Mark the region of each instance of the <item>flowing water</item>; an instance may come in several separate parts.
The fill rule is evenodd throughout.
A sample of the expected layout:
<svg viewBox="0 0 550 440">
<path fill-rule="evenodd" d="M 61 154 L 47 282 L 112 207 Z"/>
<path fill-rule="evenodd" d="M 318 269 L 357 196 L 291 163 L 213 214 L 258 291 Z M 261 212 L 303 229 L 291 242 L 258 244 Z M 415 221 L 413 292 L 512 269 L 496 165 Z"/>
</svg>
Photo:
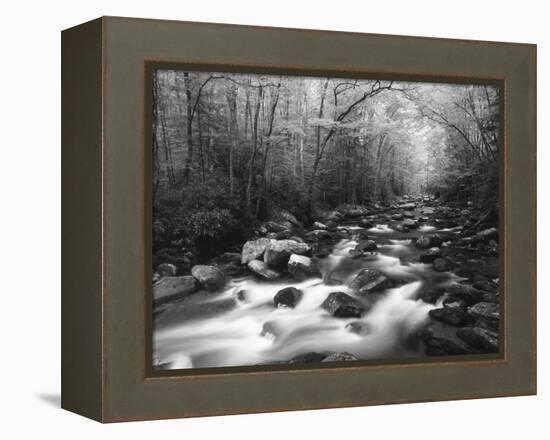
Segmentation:
<svg viewBox="0 0 550 440">
<path fill-rule="evenodd" d="M 420 253 L 411 237 L 415 234 L 441 232 L 432 226 L 423 226 L 413 234 L 398 233 L 382 223 L 370 229 L 368 235 L 378 243 L 378 252 L 364 258 L 351 259 L 348 255 L 358 242 L 351 239 L 344 239 L 334 245 L 332 253 L 321 261 L 322 277 L 299 282 L 288 280 L 277 282 L 261 282 L 251 276 L 231 279 L 223 293 L 194 295 L 188 299 L 168 305 L 155 321 L 155 329 L 153 337 L 154 361 L 158 367 L 171 369 L 270 364 L 287 362 L 295 356 L 309 352 L 349 352 L 361 360 L 413 357 L 423 355 L 423 349 L 412 336 L 428 321 L 428 311 L 441 305 L 427 304 L 416 296 L 423 290 L 442 287 L 462 279 L 449 272 L 435 272 L 431 265 L 412 262 Z M 376 294 L 356 295 L 345 284 L 365 267 L 380 269 L 391 278 L 403 281 L 402 285 Z M 345 292 L 372 308 L 360 318 L 334 318 L 320 306 L 330 293 L 337 291 Z M 300 289 L 304 294 L 295 308 L 274 308 L 272 299 L 280 289 L 291 286 Z M 342 227 L 352 233 L 357 226 Z M 360 328 L 359 332 L 349 330 L 352 322 L 355 329 Z"/>
</svg>

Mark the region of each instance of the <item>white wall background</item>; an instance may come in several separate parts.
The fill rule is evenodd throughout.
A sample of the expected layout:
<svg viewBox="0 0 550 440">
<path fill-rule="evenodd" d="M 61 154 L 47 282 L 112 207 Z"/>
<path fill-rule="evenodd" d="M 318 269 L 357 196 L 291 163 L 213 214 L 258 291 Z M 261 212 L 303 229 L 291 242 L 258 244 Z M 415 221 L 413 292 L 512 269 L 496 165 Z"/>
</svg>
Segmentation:
<svg viewBox="0 0 550 440">
<path fill-rule="evenodd" d="M 167 1 L 163 0 L 133 1 L 98 0 L 83 2 L 27 1 L 3 2 L 1 32 L 0 107 L 0 192 L 0 272 L 1 276 L 0 329 L 1 346 L 0 377 L 0 438 L 69 438 L 73 439 L 150 438 L 210 439 L 219 438 L 260 439 L 323 438 L 443 438 L 447 440 L 471 438 L 548 438 L 549 426 L 548 334 L 549 324 L 547 295 L 550 283 L 545 274 L 549 248 L 548 205 L 544 200 L 550 187 L 548 152 L 541 149 L 547 139 L 550 98 L 546 80 L 550 47 L 548 15 L 544 1 L 463 1 L 458 2 L 397 0 L 321 1 L 277 0 L 268 2 L 236 0 Z M 60 365 L 60 30 L 102 15 L 113 15 L 396 34 L 538 43 L 539 50 L 539 396 L 375 407 L 118 424 L 104 426 L 59 409 Z"/>
</svg>

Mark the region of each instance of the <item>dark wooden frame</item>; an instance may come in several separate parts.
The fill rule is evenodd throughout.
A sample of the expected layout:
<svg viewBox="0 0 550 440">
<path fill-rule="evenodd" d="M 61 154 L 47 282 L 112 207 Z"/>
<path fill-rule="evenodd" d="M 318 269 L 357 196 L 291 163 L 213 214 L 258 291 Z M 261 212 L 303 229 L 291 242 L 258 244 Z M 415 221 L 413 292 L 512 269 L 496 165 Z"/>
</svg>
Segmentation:
<svg viewBox="0 0 550 440">
<path fill-rule="evenodd" d="M 536 46 L 531 45 L 210 24 L 105 17 L 62 32 L 62 407 L 103 422 L 211 415 L 535 394 L 536 382 Z M 150 195 L 151 185 L 146 98 L 148 70 L 155 65 L 191 66 L 202 69 L 336 76 L 371 77 L 468 83 L 479 82 L 497 84 L 504 90 L 501 214 L 501 259 L 504 291 L 503 322 L 504 348 L 498 356 L 458 357 L 410 362 L 378 362 L 295 367 L 281 366 L 175 371 L 159 375 L 149 370 L 150 311 Z"/>
</svg>

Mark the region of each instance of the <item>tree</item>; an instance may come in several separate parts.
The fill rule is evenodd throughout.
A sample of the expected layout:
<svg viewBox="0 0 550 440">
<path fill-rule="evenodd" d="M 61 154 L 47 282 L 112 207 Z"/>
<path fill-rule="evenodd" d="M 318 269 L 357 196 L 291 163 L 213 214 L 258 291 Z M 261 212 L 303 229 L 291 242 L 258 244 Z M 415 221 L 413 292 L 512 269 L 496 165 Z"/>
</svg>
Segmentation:
<svg viewBox="0 0 550 440">
<path fill-rule="evenodd" d="M 227 88 L 226 96 L 229 112 L 229 119 L 228 124 L 229 128 L 228 133 L 230 149 L 229 150 L 229 178 L 230 196 L 233 197 L 234 193 L 234 189 L 233 156 L 236 149 L 238 138 L 237 111 L 237 103 L 238 87 L 235 82 L 231 82 Z"/>
<path fill-rule="evenodd" d="M 198 205 L 188 206 L 198 191 L 224 205 L 235 219 L 253 222 L 287 209 L 307 221 L 313 221 L 318 210 L 330 209 L 344 203 L 359 204 L 388 203 L 394 198 L 408 193 L 437 192 L 451 198 L 496 203 L 494 187 L 498 185 L 499 117 L 500 102 L 497 88 L 491 86 L 411 83 L 380 80 L 353 80 L 341 78 L 307 78 L 286 76 L 159 70 L 153 78 L 153 155 L 155 200 L 167 199 L 171 209 L 194 210 Z M 229 218 L 225 212 L 214 215 L 199 214 L 194 218 Z"/>
</svg>

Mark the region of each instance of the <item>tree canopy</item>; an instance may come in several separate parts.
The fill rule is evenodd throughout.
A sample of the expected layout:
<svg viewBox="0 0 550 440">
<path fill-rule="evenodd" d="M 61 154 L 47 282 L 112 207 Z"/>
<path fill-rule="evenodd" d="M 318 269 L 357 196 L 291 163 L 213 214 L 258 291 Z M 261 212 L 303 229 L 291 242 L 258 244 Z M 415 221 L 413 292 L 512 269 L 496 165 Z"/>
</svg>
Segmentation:
<svg viewBox="0 0 550 440">
<path fill-rule="evenodd" d="M 343 204 L 383 204 L 405 194 L 415 195 L 429 193 L 451 200 L 462 199 L 478 204 L 496 204 L 498 197 L 499 89 L 485 85 L 439 84 L 366 79 L 330 78 L 158 70 L 153 75 L 153 117 L 154 199 L 156 212 L 167 210 L 179 214 L 178 228 L 190 228 L 199 234 L 217 236 L 218 231 L 267 218 L 274 211 L 285 209 L 307 222 L 311 220 L 315 211 Z"/>
</svg>

